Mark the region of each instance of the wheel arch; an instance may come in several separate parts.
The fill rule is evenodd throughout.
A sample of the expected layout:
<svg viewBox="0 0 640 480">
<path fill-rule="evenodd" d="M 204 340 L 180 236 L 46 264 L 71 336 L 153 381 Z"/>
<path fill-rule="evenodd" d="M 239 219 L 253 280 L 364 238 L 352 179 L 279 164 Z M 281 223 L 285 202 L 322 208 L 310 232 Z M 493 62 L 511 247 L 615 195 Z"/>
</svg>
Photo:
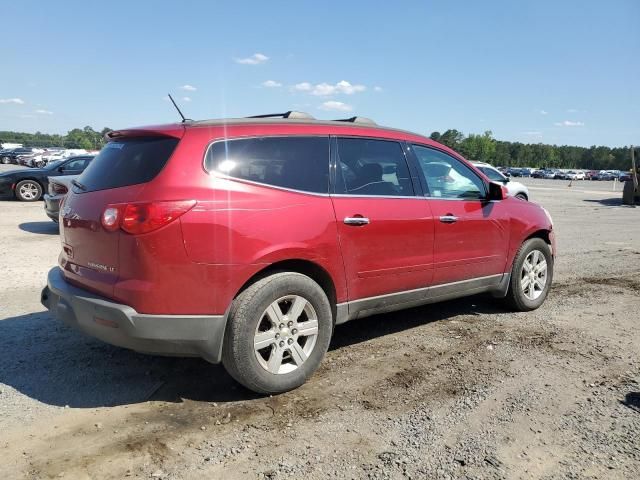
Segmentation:
<svg viewBox="0 0 640 480">
<path fill-rule="evenodd" d="M 540 238 L 544 240 L 548 245 L 552 246 L 551 235 L 550 231 L 546 229 L 540 229 L 533 232 L 526 237 L 523 241 L 523 242 L 533 238 Z"/>
<path fill-rule="evenodd" d="M 252 275 L 241 287 L 234 295 L 234 299 L 255 282 L 274 273 L 287 272 L 299 273 L 307 276 L 316 282 L 322 288 L 330 302 L 334 323 L 335 323 L 337 312 L 337 294 L 334 280 L 326 269 L 317 263 L 308 260 L 298 259 L 288 259 L 275 262 L 265 267 Z"/>
</svg>

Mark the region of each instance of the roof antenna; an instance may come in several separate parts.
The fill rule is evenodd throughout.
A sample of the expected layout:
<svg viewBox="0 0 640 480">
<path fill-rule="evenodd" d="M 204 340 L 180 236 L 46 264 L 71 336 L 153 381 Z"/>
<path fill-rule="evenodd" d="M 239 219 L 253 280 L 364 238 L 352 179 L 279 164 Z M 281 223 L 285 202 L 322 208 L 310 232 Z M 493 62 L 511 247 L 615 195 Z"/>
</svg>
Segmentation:
<svg viewBox="0 0 640 480">
<path fill-rule="evenodd" d="M 174 106 L 178 112 L 182 119 L 182 123 L 184 123 L 187 121 L 191 121 L 191 119 L 187 119 L 183 114 L 180 109 L 177 105 L 172 96 L 168 92 L 168 96 Z"/>
</svg>

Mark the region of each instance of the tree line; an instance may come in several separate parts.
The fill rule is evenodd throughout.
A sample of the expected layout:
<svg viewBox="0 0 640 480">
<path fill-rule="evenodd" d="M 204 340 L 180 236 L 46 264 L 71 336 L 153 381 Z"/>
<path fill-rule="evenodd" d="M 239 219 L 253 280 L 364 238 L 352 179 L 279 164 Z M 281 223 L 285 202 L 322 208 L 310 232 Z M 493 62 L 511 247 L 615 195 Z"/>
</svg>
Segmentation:
<svg viewBox="0 0 640 480">
<path fill-rule="evenodd" d="M 0 143 L 19 143 L 26 147 L 56 147 L 73 148 L 91 150 L 100 150 L 105 143 L 104 138 L 105 134 L 113 130 L 105 127 L 100 131 L 95 131 L 92 127 L 87 126 L 82 129 L 76 128 L 69 131 L 65 135 L 53 134 L 45 134 L 40 132 L 32 133 L 5 131 L 0 131 Z"/>
<path fill-rule="evenodd" d="M 491 131 L 487 131 L 482 134 L 470 134 L 466 136 L 456 129 L 450 129 L 442 133 L 436 131 L 431 133 L 430 138 L 443 144 L 459 152 L 469 160 L 482 161 L 498 166 L 512 167 L 563 168 L 599 170 L 628 170 L 630 166 L 629 147 L 619 147 L 613 148 L 602 146 L 583 147 L 562 145 L 536 144 L 528 144 L 517 142 L 502 141 L 494 139 Z M 105 143 L 104 137 L 111 129 L 106 127 L 98 132 L 87 126 L 82 129 L 78 128 L 70 130 L 66 135 L 0 131 L 0 143 L 20 143 L 27 147 L 48 147 L 83 148 L 89 150 L 100 150 Z"/>
<path fill-rule="evenodd" d="M 443 144 L 457 151 L 470 160 L 486 162 L 497 166 L 516 167 L 551 168 L 599 170 L 629 170 L 631 166 L 630 155 L 630 147 L 619 147 L 613 148 L 602 146 L 581 147 L 564 145 L 560 146 L 540 143 L 534 144 L 528 144 L 517 142 L 502 141 L 494 139 L 491 131 L 487 131 L 482 134 L 471 134 L 467 136 L 455 129 L 450 129 L 442 133 L 436 131 L 431 133 L 430 138 Z"/>
</svg>

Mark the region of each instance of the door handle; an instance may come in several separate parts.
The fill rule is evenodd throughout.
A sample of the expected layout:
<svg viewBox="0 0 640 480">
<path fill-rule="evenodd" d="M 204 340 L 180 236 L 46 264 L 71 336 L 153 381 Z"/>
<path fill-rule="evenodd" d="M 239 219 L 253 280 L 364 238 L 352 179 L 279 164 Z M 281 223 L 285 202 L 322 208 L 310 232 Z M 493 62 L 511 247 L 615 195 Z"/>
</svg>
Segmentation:
<svg viewBox="0 0 640 480">
<path fill-rule="evenodd" d="M 455 223 L 458 221 L 458 217 L 454 215 L 450 214 L 439 216 L 440 222 L 445 223 Z"/>
<path fill-rule="evenodd" d="M 343 221 L 346 225 L 356 226 L 360 226 L 369 224 L 370 222 L 369 218 L 363 217 L 345 217 Z"/>
</svg>

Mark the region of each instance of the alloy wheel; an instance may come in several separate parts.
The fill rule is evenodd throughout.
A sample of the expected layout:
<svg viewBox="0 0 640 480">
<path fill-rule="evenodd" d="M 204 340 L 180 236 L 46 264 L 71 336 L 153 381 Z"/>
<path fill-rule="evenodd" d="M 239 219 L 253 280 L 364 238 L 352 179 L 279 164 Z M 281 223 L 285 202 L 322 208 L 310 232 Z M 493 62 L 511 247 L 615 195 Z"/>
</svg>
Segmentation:
<svg viewBox="0 0 640 480">
<path fill-rule="evenodd" d="M 316 312 L 310 302 L 301 296 L 297 295 L 290 295 L 280 298 L 270 304 L 261 317 L 256 328 L 254 339 L 254 346 L 255 354 L 259 364 L 267 371 L 273 374 L 286 374 L 298 369 L 310 356 L 315 346 L 318 336 L 318 320 Z"/>
<path fill-rule="evenodd" d="M 27 182 L 20 185 L 19 192 L 22 199 L 29 200 L 35 200 L 39 193 L 39 188 L 35 183 L 31 182 Z"/>
<path fill-rule="evenodd" d="M 541 296 L 546 288 L 547 280 L 547 272 L 548 268 L 546 259 L 543 253 L 538 250 L 532 250 L 527 256 L 522 266 L 520 283 L 523 294 L 530 300 L 535 300 Z"/>
</svg>

